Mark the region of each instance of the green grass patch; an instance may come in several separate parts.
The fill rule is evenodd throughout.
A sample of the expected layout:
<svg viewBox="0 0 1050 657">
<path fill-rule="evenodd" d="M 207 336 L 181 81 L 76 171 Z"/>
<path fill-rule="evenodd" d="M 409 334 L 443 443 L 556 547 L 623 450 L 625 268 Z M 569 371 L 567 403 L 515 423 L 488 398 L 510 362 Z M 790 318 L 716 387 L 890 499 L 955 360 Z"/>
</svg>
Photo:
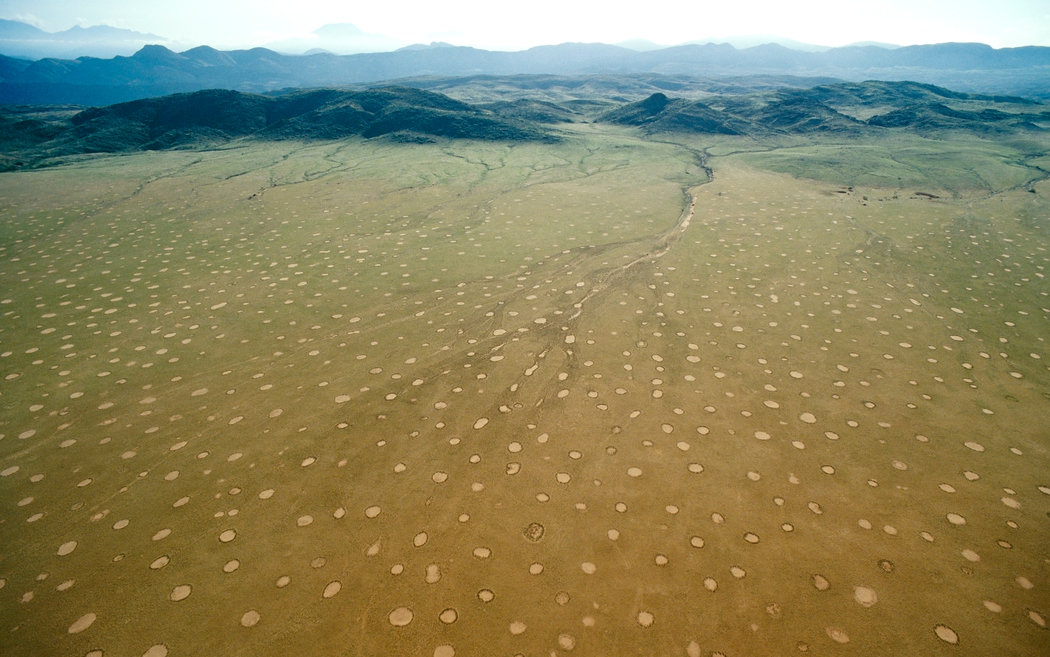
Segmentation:
<svg viewBox="0 0 1050 657">
<path fill-rule="evenodd" d="M 963 135 L 944 140 L 937 140 L 914 136 L 898 136 L 882 141 L 865 140 L 825 143 L 818 141 L 798 145 L 794 144 L 759 152 L 742 152 L 738 157 L 749 165 L 798 177 L 825 181 L 837 184 L 898 188 L 920 187 L 961 192 L 973 190 L 991 192 L 1021 185 L 1041 173 L 1021 160 L 1027 153 L 1015 147 Z"/>
</svg>

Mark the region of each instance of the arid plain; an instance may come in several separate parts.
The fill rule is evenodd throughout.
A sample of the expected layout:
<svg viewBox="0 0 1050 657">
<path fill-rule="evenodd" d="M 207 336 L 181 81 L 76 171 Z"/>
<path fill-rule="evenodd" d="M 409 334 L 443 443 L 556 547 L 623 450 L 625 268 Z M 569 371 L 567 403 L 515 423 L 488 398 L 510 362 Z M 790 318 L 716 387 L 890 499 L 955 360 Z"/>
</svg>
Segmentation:
<svg viewBox="0 0 1050 657">
<path fill-rule="evenodd" d="M 356 138 L 335 142 L 236 142 L 223 149 L 77 158 L 60 167 L 0 174 L 0 646 L 3 655 L 689 655 L 1042 655 L 1050 651 L 1050 283 L 1050 187 L 1047 158 L 1021 161 L 970 144 L 870 143 L 844 157 L 836 146 L 759 146 L 744 137 L 639 138 L 628 129 L 579 123 L 557 144 L 450 141 L 414 145 Z"/>
</svg>

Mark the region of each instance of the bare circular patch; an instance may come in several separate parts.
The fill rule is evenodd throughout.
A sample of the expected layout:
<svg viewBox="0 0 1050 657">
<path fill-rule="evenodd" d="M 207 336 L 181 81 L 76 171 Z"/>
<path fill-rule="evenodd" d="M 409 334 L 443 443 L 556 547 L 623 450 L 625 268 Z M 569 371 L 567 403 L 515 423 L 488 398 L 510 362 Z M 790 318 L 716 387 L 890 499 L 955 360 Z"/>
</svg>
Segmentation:
<svg viewBox="0 0 1050 657">
<path fill-rule="evenodd" d="M 848 643 L 850 639 L 845 631 L 837 627 L 829 627 L 825 629 L 827 634 L 834 642 L 842 644 Z"/>
<path fill-rule="evenodd" d="M 531 542 L 538 542 L 543 538 L 545 531 L 544 526 L 539 523 L 533 522 L 524 528 L 523 533 L 524 537 Z"/>
<path fill-rule="evenodd" d="M 951 628 L 942 624 L 937 624 L 934 629 L 936 636 L 943 641 L 952 645 L 958 644 L 959 638 L 957 633 Z"/>
<path fill-rule="evenodd" d="M 870 607 L 877 603 L 878 599 L 876 592 L 870 588 L 862 586 L 856 586 L 854 589 L 854 600 L 863 607 Z"/>
<path fill-rule="evenodd" d="M 95 613 L 87 613 L 79 618 L 70 625 L 68 629 L 68 634 L 76 634 L 85 630 L 93 624 L 97 617 Z"/>
<path fill-rule="evenodd" d="M 190 585 L 176 585 L 169 594 L 169 599 L 173 601 L 180 601 L 186 599 L 191 594 L 192 588 Z"/>
<path fill-rule="evenodd" d="M 325 587 L 322 593 L 322 597 L 325 599 L 331 598 L 338 594 L 341 588 L 341 582 L 337 581 L 330 581 Z"/>
<path fill-rule="evenodd" d="M 452 608 L 445 608 L 439 615 L 439 620 L 446 624 L 450 624 L 455 623 L 458 618 L 458 613 L 456 609 Z"/>
<path fill-rule="evenodd" d="M 390 624 L 396 627 L 400 627 L 407 626 L 413 620 L 413 613 L 408 607 L 399 607 L 390 612 L 388 617 Z"/>
</svg>

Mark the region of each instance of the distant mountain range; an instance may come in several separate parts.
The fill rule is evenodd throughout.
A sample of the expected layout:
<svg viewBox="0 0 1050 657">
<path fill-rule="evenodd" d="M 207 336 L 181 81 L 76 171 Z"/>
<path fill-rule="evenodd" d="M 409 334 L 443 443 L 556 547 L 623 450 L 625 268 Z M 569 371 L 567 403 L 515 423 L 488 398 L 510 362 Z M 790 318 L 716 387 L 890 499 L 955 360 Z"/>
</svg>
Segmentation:
<svg viewBox="0 0 1050 657">
<path fill-rule="evenodd" d="M 877 80 L 909 80 L 930 83 L 968 92 L 1050 98 L 1050 47 L 993 48 L 983 44 L 957 43 L 900 47 L 858 46 L 835 48 L 817 52 L 793 50 L 774 43 L 741 49 L 725 44 L 694 44 L 644 51 L 609 45 L 571 43 L 511 52 L 490 51 L 442 44 L 383 52 L 340 56 L 327 53 L 308 55 L 283 55 L 268 49 L 221 51 L 204 46 L 177 53 L 161 45 L 147 45 L 131 55 L 103 59 L 83 56 L 72 60 L 46 59 L 34 61 L 0 55 L 0 104 L 64 104 L 99 105 L 182 92 L 219 88 L 258 93 L 284 89 L 371 83 L 423 76 L 542 74 L 573 75 L 651 73 L 700 76 L 781 75 L 828 77 L 850 81 Z"/>
<path fill-rule="evenodd" d="M 382 35 L 367 32 L 350 23 L 338 23 L 325 25 L 302 37 L 289 38 L 265 44 L 268 49 L 287 54 L 317 54 L 321 53 L 348 54 L 391 51 L 405 45 L 402 41 Z"/>
<path fill-rule="evenodd" d="M 59 32 L 47 32 L 24 22 L 0 19 L 0 53 L 8 56 L 33 60 L 49 58 L 72 59 L 83 56 L 106 58 L 131 55 L 146 45 L 162 45 L 174 49 L 186 49 L 190 47 L 163 36 L 101 25 L 89 27 L 75 27 Z M 407 45 L 404 41 L 382 35 L 367 32 L 350 23 L 338 23 L 324 25 L 310 33 L 260 44 L 264 47 L 285 54 L 314 54 L 324 52 L 343 54 L 392 51 Z"/>
<path fill-rule="evenodd" d="M 85 27 L 76 26 L 67 30 L 51 33 L 22 22 L 0 19 L 0 53 L 10 56 L 32 59 L 48 58 L 74 58 L 82 56 L 107 57 L 132 54 L 147 44 L 168 43 L 167 39 L 155 34 L 138 32 L 104 25 Z"/>
<path fill-rule="evenodd" d="M 192 45 L 181 46 L 167 37 L 101 25 L 89 27 L 76 27 L 59 32 L 47 32 L 24 22 L 0 19 L 0 53 L 13 57 L 35 60 L 47 58 L 72 59 L 82 56 L 105 58 L 131 55 L 145 45 L 162 45 L 177 50 L 189 49 Z M 258 44 L 253 44 L 288 55 L 328 53 L 341 55 L 364 53 L 387 52 L 403 48 L 416 49 L 430 46 L 423 44 L 412 44 L 386 35 L 367 32 L 351 23 L 325 24 L 309 33 Z M 738 48 L 745 48 L 772 43 L 803 51 L 823 51 L 829 48 L 771 35 L 752 34 L 727 37 L 692 40 L 686 44 L 728 43 Z M 634 39 L 615 44 L 625 48 L 638 51 L 660 50 L 676 44 L 659 44 L 643 39 Z M 855 45 L 882 45 L 888 48 L 898 47 L 893 45 L 864 43 Z"/>
</svg>

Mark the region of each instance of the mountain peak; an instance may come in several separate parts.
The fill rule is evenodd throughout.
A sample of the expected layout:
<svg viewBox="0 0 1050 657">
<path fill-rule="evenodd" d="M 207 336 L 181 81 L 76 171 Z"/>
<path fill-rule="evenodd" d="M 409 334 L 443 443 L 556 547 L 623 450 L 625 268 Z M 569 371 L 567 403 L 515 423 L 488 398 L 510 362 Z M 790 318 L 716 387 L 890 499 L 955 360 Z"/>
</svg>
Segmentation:
<svg viewBox="0 0 1050 657">
<path fill-rule="evenodd" d="M 658 92 L 651 95 L 640 103 L 642 107 L 653 114 L 655 114 L 663 110 L 670 102 L 669 98 L 663 93 Z"/>
<path fill-rule="evenodd" d="M 335 24 L 327 24 L 314 31 L 314 34 L 323 38 L 339 38 L 358 37 L 368 34 L 355 25 L 350 23 L 337 23 Z"/>
<path fill-rule="evenodd" d="M 162 45 L 154 44 L 149 44 L 144 46 L 132 55 L 130 59 L 140 63 L 152 66 L 162 65 L 163 66 L 177 66 L 186 62 L 187 58 L 173 51 Z"/>
<path fill-rule="evenodd" d="M 632 50 L 641 52 L 645 52 L 663 49 L 668 46 L 658 44 L 652 41 L 645 39 L 632 39 L 620 42 L 615 45 Z"/>
<path fill-rule="evenodd" d="M 107 25 L 95 25 L 86 27 L 75 26 L 64 31 L 55 33 L 55 37 L 70 38 L 76 40 L 86 40 L 97 41 L 113 39 L 122 40 L 157 41 L 162 41 L 166 39 L 155 34 L 139 32 Z"/>
<path fill-rule="evenodd" d="M 138 32 L 106 25 L 76 26 L 60 32 L 51 33 L 20 21 L 0 20 L 0 51 L 9 56 L 24 57 L 33 59 L 54 58 L 74 59 L 81 56 L 104 58 L 132 54 L 145 43 L 164 42 L 168 40 L 155 34 Z"/>
<path fill-rule="evenodd" d="M 0 19 L 0 39 L 33 39 L 46 38 L 50 34 L 29 24 L 23 22 L 5 19 Z"/>
<path fill-rule="evenodd" d="M 150 57 L 172 55 L 176 55 L 173 51 L 162 45 L 156 44 L 148 44 L 143 46 L 135 53 L 134 57 Z"/>
<path fill-rule="evenodd" d="M 427 50 L 443 48 L 455 48 L 455 45 L 445 42 L 432 42 L 429 44 L 412 44 L 398 49 L 399 52 L 404 51 L 410 51 Z"/>
</svg>

